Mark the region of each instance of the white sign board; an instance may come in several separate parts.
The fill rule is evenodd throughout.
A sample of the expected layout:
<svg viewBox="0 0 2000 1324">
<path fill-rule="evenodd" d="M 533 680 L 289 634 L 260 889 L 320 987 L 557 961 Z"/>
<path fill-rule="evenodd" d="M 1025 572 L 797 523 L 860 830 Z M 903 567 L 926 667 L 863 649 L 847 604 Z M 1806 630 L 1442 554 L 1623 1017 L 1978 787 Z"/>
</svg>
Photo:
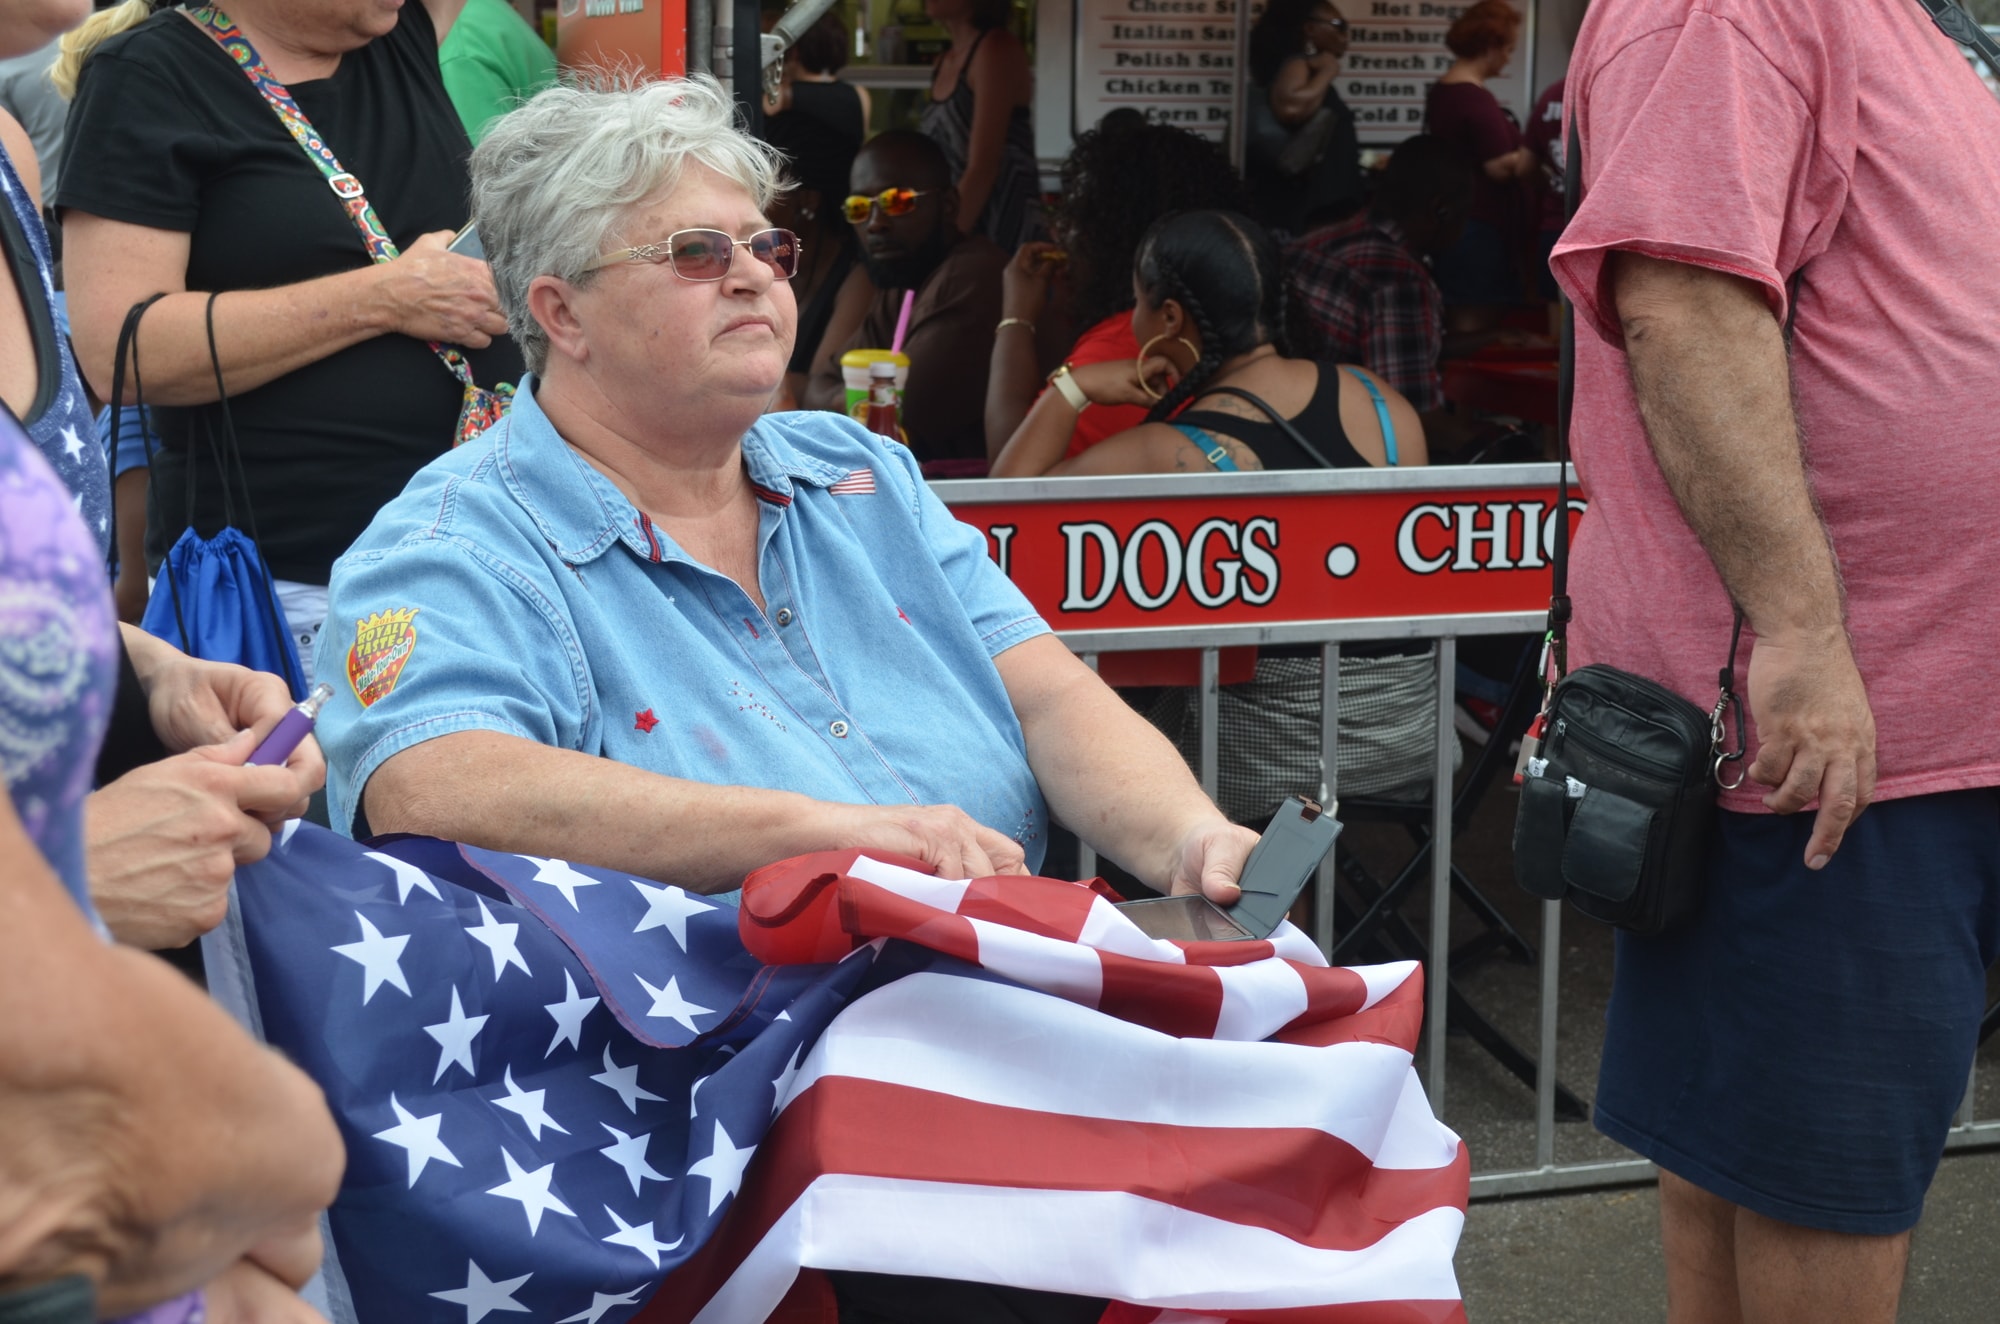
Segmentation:
<svg viewBox="0 0 2000 1324">
<path fill-rule="evenodd" d="M 1156 122 L 1172 123 L 1222 141 L 1226 138 L 1237 92 L 1234 66 L 1236 0 L 1078 0 L 1075 11 L 1072 118 L 1074 132 L 1086 131 L 1113 110 L 1130 106 Z M 1443 36 L 1467 4 L 1417 0 L 1335 0 L 1350 23 L 1350 47 L 1334 86 L 1355 115 L 1363 146 L 1390 146 L 1422 130 L 1427 89 L 1453 62 Z M 1504 106 L 1523 116 L 1532 98 L 1518 58 L 1505 75 L 1487 84 Z M 1262 3 L 1251 4 L 1252 20 L 1262 9 Z"/>
<path fill-rule="evenodd" d="M 1358 135 L 1363 146 L 1391 146 L 1423 130 L 1425 101 L 1430 86 L 1455 60 L 1443 43 L 1448 28 L 1469 5 L 1419 0 L 1352 0 L 1341 7 L 1350 23 L 1350 46 L 1334 86 L 1356 117 Z M 1504 75 L 1487 82 L 1487 87 L 1505 107 L 1524 118 L 1534 92 L 1525 86 L 1524 55 L 1519 53 Z"/>
<path fill-rule="evenodd" d="M 1113 110 L 1128 106 L 1143 112 L 1150 121 L 1174 124 L 1220 140 L 1226 136 L 1237 89 L 1234 67 L 1236 0 L 1081 0 L 1077 9 L 1074 109 L 1076 130 L 1088 129 Z"/>
</svg>

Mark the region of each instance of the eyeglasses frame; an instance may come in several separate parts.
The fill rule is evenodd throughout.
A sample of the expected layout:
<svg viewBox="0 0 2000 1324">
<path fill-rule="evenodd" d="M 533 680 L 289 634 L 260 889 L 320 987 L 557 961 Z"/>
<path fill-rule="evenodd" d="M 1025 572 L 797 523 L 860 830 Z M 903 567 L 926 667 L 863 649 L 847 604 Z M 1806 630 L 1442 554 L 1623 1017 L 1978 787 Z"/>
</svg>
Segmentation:
<svg viewBox="0 0 2000 1324">
<path fill-rule="evenodd" d="M 666 264 L 677 278 L 698 283 L 710 283 L 726 279 L 734 262 L 735 248 L 750 246 L 763 235 L 782 234 L 789 236 L 796 253 L 792 274 L 782 274 L 765 262 L 775 279 L 788 280 L 797 273 L 798 259 L 803 257 L 803 242 L 794 231 L 773 226 L 755 232 L 745 239 L 734 239 L 725 232 L 711 227 L 688 227 L 674 232 L 662 240 L 617 250 L 600 256 L 584 268 L 584 275 L 615 265 L 638 262 L 654 265 Z M 674 261 L 673 242 L 683 234 L 720 235 L 731 244 L 730 259 L 718 275 L 710 277 L 689 276 L 682 272 Z"/>
</svg>

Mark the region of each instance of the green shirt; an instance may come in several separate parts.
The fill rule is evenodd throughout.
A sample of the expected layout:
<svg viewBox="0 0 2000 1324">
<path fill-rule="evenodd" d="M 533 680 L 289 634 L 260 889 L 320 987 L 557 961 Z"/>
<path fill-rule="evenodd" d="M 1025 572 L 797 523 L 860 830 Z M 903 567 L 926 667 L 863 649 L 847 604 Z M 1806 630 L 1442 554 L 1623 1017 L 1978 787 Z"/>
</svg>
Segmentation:
<svg viewBox="0 0 2000 1324">
<path fill-rule="evenodd" d="M 528 22 L 504 0 L 468 0 L 439 49 L 439 61 L 447 92 L 473 143 L 478 143 L 491 121 L 517 107 L 523 101 L 554 82 L 556 65 L 554 54 Z"/>
</svg>

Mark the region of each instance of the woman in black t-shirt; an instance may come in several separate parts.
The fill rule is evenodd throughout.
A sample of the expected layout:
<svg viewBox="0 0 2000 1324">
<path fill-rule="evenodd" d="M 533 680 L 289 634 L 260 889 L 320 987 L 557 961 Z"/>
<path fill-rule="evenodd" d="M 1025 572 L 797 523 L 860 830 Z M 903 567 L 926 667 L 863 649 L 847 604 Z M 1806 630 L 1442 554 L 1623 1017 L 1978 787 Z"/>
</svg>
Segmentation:
<svg viewBox="0 0 2000 1324">
<path fill-rule="evenodd" d="M 480 386 L 516 379 L 521 369 L 485 263 L 445 251 L 450 235 L 467 220 L 467 139 L 443 87 L 436 49 L 459 6 L 455 0 L 413 0 L 396 12 L 372 0 L 232 0 L 226 10 L 365 193 L 402 256 L 373 263 L 340 197 L 229 54 L 185 12 L 168 8 L 99 45 L 81 68 L 56 202 L 64 220 L 70 311 L 81 367 L 99 394 L 108 397 L 118 332 L 130 306 L 163 289 L 169 295 L 145 314 L 139 339 L 145 391 L 166 449 L 156 458 L 149 556 L 156 564 L 193 509 L 196 530 L 209 537 L 224 524 L 225 498 L 210 442 L 223 428 L 204 317 L 213 291 L 215 342 L 260 543 L 287 604 L 295 637 L 317 633 L 312 587 L 327 584 L 331 563 L 421 466 L 451 447 L 462 400 L 462 385 L 425 342 L 463 345 Z"/>
</svg>

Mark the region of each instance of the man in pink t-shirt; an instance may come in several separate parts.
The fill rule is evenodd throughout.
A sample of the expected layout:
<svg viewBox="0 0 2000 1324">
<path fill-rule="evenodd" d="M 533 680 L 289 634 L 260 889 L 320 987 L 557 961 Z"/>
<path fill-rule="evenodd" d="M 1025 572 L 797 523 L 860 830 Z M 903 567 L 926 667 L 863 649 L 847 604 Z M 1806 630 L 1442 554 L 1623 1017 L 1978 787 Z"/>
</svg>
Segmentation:
<svg viewBox="0 0 2000 1324">
<path fill-rule="evenodd" d="M 2000 955 L 2000 621 L 1990 520 L 2000 505 L 2000 262 L 2000 106 L 1913 0 L 1658 0 L 1592 7 L 1571 62 L 1565 101 L 1580 133 L 1584 197 L 1552 260 L 1580 321 L 1573 451 L 1593 503 L 1578 532 L 1572 583 L 1575 654 L 1660 680 L 1707 710 L 1730 639 L 1732 598 L 1748 622 L 1733 668 L 1749 706 L 1750 781 L 1725 795 L 1703 914 L 1684 930 L 1650 940 L 1622 933 L 1596 1115 L 1600 1129 L 1659 1162 L 1672 1318 L 1893 1320 L 1908 1244 L 1974 1053 L 1987 965 Z"/>
</svg>

